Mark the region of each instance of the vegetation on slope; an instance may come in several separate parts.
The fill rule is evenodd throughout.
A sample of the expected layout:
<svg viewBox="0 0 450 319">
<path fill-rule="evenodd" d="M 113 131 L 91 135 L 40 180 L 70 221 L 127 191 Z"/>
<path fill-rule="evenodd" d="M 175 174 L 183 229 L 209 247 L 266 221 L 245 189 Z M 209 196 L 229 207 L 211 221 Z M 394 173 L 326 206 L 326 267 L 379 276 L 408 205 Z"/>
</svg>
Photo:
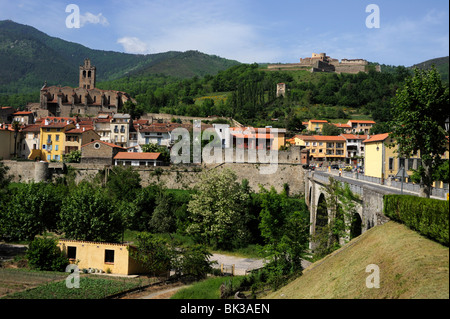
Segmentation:
<svg viewBox="0 0 450 319">
<path fill-rule="evenodd" d="M 303 275 L 279 290 L 270 294 L 265 298 L 274 299 L 329 299 L 333 298 L 340 299 L 411 299 L 449 299 L 449 248 L 425 238 L 403 225 L 391 221 L 383 225 L 373 228 L 351 241 L 347 245 L 313 264 L 303 271 Z M 376 264 L 380 270 L 380 288 L 366 288 L 366 278 L 372 274 L 366 271 L 366 266 Z"/>
<path fill-rule="evenodd" d="M 63 85 L 76 86 L 78 82 L 78 65 L 82 64 L 85 58 L 90 58 L 92 62 L 97 68 L 98 72 L 97 77 L 98 81 L 112 80 L 131 74 L 150 74 L 159 73 L 183 78 L 216 73 L 238 63 L 239 62 L 229 60 L 215 56 L 206 55 L 196 51 L 189 51 L 184 53 L 171 51 L 163 53 L 141 55 L 91 49 L 79 44 L 52 37 L 32 27 L 6 20 L 0 22 L 0 93 L 30 93 L 40 88 L 46 80 L 51 85 Z"/>
</svg>

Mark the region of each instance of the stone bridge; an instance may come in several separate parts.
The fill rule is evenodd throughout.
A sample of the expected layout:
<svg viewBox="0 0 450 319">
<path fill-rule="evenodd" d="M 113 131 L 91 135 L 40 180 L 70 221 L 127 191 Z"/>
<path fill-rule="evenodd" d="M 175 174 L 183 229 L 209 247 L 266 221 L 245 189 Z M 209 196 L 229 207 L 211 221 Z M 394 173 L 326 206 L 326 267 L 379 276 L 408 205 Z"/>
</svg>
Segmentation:
<svg viewBox="0 0 450 319">
<path fill-rule="evenodd" d="M 400 193 L 400 191 L 355 179 L 341 177 L 330 173 L 319 171 L 305 171 L 305 200 L 310 212 L 310 235 L 314 235 L 319 227 L 324 226 L 330 222 L 332 212 L 327 205 L 327 199 L 329 196 L 325 188 L 330 182 L 329 178 L 332 177 L 336 180 L 349 185 L 351 191 L 359 197 L 356 203 L 354 216 L 352 216 L 352 228 L 358 235 L 375 226 L 383 224 L 389 220 L 383 213 L 383 199 L 384 195 L 396 193 Z M 314 249 L 316 243 L 310 242 L 310 249 Z"/>
</svg>

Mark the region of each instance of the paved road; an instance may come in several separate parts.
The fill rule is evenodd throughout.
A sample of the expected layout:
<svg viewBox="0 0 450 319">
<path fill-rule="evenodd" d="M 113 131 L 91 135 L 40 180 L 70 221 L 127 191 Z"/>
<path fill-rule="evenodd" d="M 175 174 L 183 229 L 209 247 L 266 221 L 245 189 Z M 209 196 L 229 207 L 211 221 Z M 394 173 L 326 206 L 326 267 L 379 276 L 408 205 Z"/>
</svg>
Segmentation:
<svg viewBox="0 0 450 319">
<path fill-rule="evenodd" d="M 323 176 L 329 177 L 330 176 L 334 178 L 336 180 L 344 182 L 362 187 L 367 185 L 379 190 L 390 193 L 391 194 L 401 194 L 401 189 L 384 185 L 381 185 L 376 183 L 372 183 L 367 181 L 361 180 L 345 177 L 341 177 L 336 174 L 330 173 L 323 171 L 315 171 L 315 174 L 319 174 Z M 403 189 L 403 194 L 418 195 L 418 194 L 410 191 L 404 190 Z"/>
<path fill-rule="evenodd" d="M 216 260 L 219 263 L 212 267 L 220 269 L 220 265 L 223 264 L 227 266 L 235 265 L 235 275 L 245 275 L 249 271 L 261 268 L 263 267 L 265 263 L 264 259 L 250 258 L 245 258 L 233 256 L 218 254 L 214 254 L 210 259 L 212 261 Z M 302 263 L 303 268 L 308 267 L 311 263 L 307 261 L 303 260 Z"/>
<path fill-rule="evenodd" d="M 264 260 L 262 259 L 245 258 L 226 255 L 218 254 L 213 254 L 209 261 L 217 261 L 217 264 L 213 265 L 214 268 L 220 268 L 221 264 L 228 266 L 235 265 L 235 275 L 245 275 L 247 271 L 262 268 L 264 264 Z"/>
</svg>

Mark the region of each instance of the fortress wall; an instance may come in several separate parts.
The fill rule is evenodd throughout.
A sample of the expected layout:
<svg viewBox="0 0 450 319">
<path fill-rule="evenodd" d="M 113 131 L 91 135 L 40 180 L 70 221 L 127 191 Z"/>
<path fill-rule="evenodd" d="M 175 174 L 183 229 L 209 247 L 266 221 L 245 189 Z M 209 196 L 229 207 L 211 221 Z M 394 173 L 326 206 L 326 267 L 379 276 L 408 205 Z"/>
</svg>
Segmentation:
<svg viewBox="0 0 450 319">
<path fill-rule="evenodd" d="M 294 148 L 290 151 L 280 152 L 278 163 L 272 163 L 270 174 L 263 174 L 264 170 L 269 168 L 269 164 L 255 163 L 248 163 L 248 155 L 244 155 L 244 163 L 237 163 L 233 157 L 233 162 L 219 164 L 177 165 L 154 167 L 132 167 L 139 173 L 143 187 L 153 183 L 162 183 L 167 187 L 173 189 L 186 189 L 194 187 L 199 181 L 202 172 L 214 169 L 221 170 L 228 168 L 235 172 L 239 182 L 246 178 L 249 182 L 249 186 L 255 191 L 259 191 L 259 184 L 268 189 L 272 186 L 279 192 L 283 189 L 283 185 L 287 182 L 292 193 L 304 193 L 304 183 L 303 170 L 300 164 L 300 155 L 299 148 Z M 13 176 L 13 182 L 20 182 L 25 183 L 34 182 L 49 181 L 69 175 L 73 178 L 77 184 L 84 180 L 92 181 L 97 177 L 99 172 L 104 172 L 106 167 L 110 169 L 113 167 L 99 164 L 69 163 L 71 164 L 19 161 L 3 161 L 11 169 L 7 172 Z"/>
<path fill-rule="evenodd" d="M 335 67 L 335 72 L 338 73 L 345 73 L 356 74 L 360 72 L 366 72 L 366 66 L 364 65 L 351 65 L 353 64 L 346 65 L 342 65 L 342 64 L 340 65 Z"/>
</svg>

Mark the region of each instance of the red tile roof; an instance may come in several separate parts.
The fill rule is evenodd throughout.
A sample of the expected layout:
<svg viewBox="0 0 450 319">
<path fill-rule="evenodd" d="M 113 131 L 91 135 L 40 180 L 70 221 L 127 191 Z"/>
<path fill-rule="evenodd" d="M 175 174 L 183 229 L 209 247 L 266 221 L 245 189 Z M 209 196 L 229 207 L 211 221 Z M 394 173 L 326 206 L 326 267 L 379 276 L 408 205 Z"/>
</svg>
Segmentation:
<svg viewBox="0 0 450 319">
<path fill-rule="evenodd" d="M 341 134 L 341 136 L 342 136 L 346 139 L 353 139 L 366 140 L 368 137 L 368 135 L 349 134 Z"/>
<path fill-rule="evenodd" d="M 345 141 L 345 138 L 341 136 L 329 136 L 313 135 L 314 139 L 318 141 Z"/>
<path fill-rule="evenodd" d="M 31 112 L 23 111 L 19 111 L 12 114 L 15 115 L 29 115 L 33 113 Z"/>
<path fill-rule="evenodd" d="M 383 133 L 385 134 L 381 134 L 373 135 L 368 139 L 364 141 L 364 143 L 377 142 L 384 141 L 387 137 L 388 139 L 389 133 Z"/>
<path fill-rule="evenodd" d="M 156 160 L 160 157 L 160 153 L 148 153 L 128 152 L 120 152 L 113 158 L 115 159 L 128 160 Z"/>
<path fill-rule="evenodd" d="M 326 120 L 311 120 L 308 122 L 317 123 L 328 123 L 328 121 Z"/>
<path fill-rule="evenodd" d="M 84 147 L 91 144 L 96 143 L 101 143 L 110 147 L 115 148 L 124 149 L 124 150 L 126 149 L 122 147 L 111 143 L 105 142 L 100 140 L 97 140 L 93 141 L 89 143 L 83 145 L 82 147 Z"/>
<path fill-rule="evenodd" d="M 83 126 L 79 128 L 74 128 L 67 131 L 66 130 L 66 135 L 67 133 L 72 134 L 81 134 L 83 133 L 95 129 L 91 126 Z"/>
<path fill-rule="evenodd" d="M 372 124 L 376 124 L 376 122 L 375 121 L 367 120 L 349 120 L 349 122 L 354 123 Z"/>
</svg>

